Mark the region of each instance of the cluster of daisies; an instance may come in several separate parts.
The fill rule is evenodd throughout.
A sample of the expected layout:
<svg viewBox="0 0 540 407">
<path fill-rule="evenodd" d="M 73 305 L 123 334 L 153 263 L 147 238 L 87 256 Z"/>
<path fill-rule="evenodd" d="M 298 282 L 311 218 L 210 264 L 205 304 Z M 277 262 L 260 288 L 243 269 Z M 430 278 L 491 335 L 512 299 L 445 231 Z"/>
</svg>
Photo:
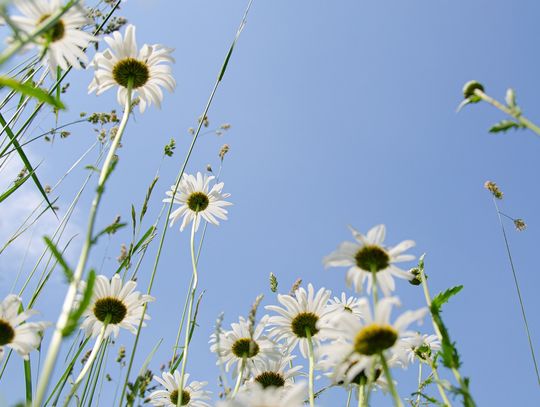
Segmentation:
<svg viewBox="0 0 540 407">
<path fill-rule="evenodd" d="M 397 267 L 399 263 L 413 260 L 414 256 L 405 252 L 415 245 L 410 239 L 390 248 L 384 245 L 385 227 L 379 224 L 365 235 L 351 228 L 354 240 L 345 242 L 323 260 L 325 267 L 347 267 L 346 282 L 359 295 L 333 297 L 326 288 L 298 287 L 290 294 L 276 296 L 279 304 L 265 306 L 270 313 L 256 322 L 253 315 L 246 319 L 242 317 L 227 330 L 218 329 L 210 338 L 210 350 L 216 353 L 218 366 L 235 380 L 234 387 L 225 387 L 225 399 L 217 404 L 221 407 L 300 407 L 307 402 L 314 406 L 314 371 L 322 372 L 334 386 L 343 386 L 350 391 L 355 390 L 359 400 L 374 388 L 391 389 L 395 385 L 388 372 L 390 368 L 406 367 L 416 359 L 429 364 L 440 345 L 437 336 L 422 334 L 408 327 L 421 322 L 428 309 L 406 311 L 396 318 L 390 317 L 393 309 L 401 304 L 394 294 L 396 278 L 412 281 L 418 276 Z M 28 47 L 36 46 L 53 79 L 60 72 L 87 65 L 95 70 L 88 90 L 98 95 L 112 88 L 116 88 L 118 102 L 124 106 L 127 101 L 136 100 L 142 113 L 151 104 L 159 106 L 163 98 L 163 88 L 172 92 L 176 84 L 171 72 L 172 50 L 159 44 L 137 46 L 135 26 L 128 25 L 123 35 L 117 32 L 104 39 L 108 49 L 96 53 L 90 63 L 86 53 L 88 46 L 100 39 L 86 31 L 90 23 L 81 0 L 64 13 L 61 0 L 16 0 L 12 3 L 20 13 L 9 17 L 15 33 L 9 42 L 28 40 Z M 135 281 L 123 281 L 119 275 L 99 275 L 95 280 L 90 303 L 85 312 L 80 327 L 88 337 L 97 338 L 96 343 L 112 335 L 117 336 L 122 328 L 135 333 L 147 319 L 146 305 L 155 299 L 136 290 Z M 202 221 L 216 225 L 227 218 L 228 194 L 223 192 L 223 183 L 208 175 L 198 173 L 194 175 L 185 174 L 167 193 L 164 202 L 177 206 L 170 216 L 170 226 L 178 222 L 182 231 L 191 224 L 194 234 Z M 38 348 L 49 322 L 27 322 L 36 311 L 25 309 L 19 296 L 9 295 L 0 304 L 0 357 L 6 346 L 27 359 L 30 352 Z M 148 401 L 155 406 L 210 406 L 210 392 L 205 389 L 207 382 L 189 381 L 189 376 L 175 370 L 154 378 L 160 387 L 150 395 Z M 296 348 L 307 361 L 309 374 L 297 361 Z M 370 296 L 361 296 L 365 289 Z"/>
</svg>

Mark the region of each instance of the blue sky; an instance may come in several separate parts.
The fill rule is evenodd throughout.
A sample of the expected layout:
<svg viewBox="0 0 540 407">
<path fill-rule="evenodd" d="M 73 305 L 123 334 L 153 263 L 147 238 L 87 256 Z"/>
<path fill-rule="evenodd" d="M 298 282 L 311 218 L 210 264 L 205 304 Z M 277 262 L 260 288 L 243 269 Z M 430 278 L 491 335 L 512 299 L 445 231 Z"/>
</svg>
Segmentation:
<svg viewBox="0 0 540 407">
<path fill-rule="evenodd" d="M 217 152 L 224 142 L 231 146 L 222 174 L 226 192 L 231 192 L 230 221 L 209 229 L 200 264 L 201 286 L 205 291 L 188 370 L 216 390 L 217 367 L 206 343 L 218 314 L 224 311 L 227 325 L 246 313 L 257 294 L 265 293 L 265 305 L 276 301 L 267 284 L 269 272 L 276 273 L 284 293 L 297 278 L 340 292 L 345 289 L 345 270 L 323 270 L 321 259 L 350 237 L 347 224 L 364 231 L 379 223 L 387 224 L 389 245 L 408 238 L 416 241 L 415 255 L 424 254 L 432 293 L 463 283 L 465 289 L 445 307 L 444 317 L 463 357 L 463 373 L 471 378 L 471 389 L 479 405 L 538 405 L 540 398 L 497 217 L 489 194 L 482 187 L 487 179 L 496 181 L 505 193 L 501 211 L 526 220 L 529 229 L 519 234 L 506 224 L 536 349 L 540 346 L 537 258 L 540 221 L 538 183 L 540 140 L 530 132 L 491 135 L 486 130 L 504 115 L 487 105 L 473 105 L 456 115 L 463 83 L 471 79 L 481 80 L 489 94 L 502 100 L 507 87 L 514 87 L 526 115 L 537 122 L 540 60 L 534 49 L 540 4 L 530 0 L 427 1 L 256 1 L 208 117 L 213 126 L 229 121 L 233 128 L 221 137 L 206 135 L 200 139 L 187 171 L 202 171 L 209 163 L 218 168 Z M 99 219 L 104 226 L 118 214 L 129 220 L 131 202 L 139 206 L 160 162 L 163 147 L 172 136 L 177 140 L 176 154 L 163 163 L 147 222 L 157 215 L 164 192 L 173 183 L 190 141 L 188 130 L 200 115 L 244 9 L 246 1 L 189 1 L 129 0 L 121 11 L 137 28 L 139 43 L 162 43 L 175 48 L 177 91 L 166 96 L 161 110 L 154 108 L 130 122 L 120 153 L 120 164 L 110 183 Z M 153 294 L 158 300 L 148 309 L 152 319 L 145 331 L 135 371 L 158 339 L 165 338 L 152 367 L 156 370 L 170 355 L 190 270 L 189 235 L 172 228 L 168 235 Z M 95 139 L 89 126 L 74 127 L 70 137 L 53 145 L 36 142 L 29 149 L 36 162 L 45 159 L 38 175 L 52 184 Z M 69 109 L 60 119 L 68 122 L 82 111 L 104 111 L 117 107 L 113 94 L 83 97 L 91 72 L 75 72 L 65 101 Z M 97 248 L 90 263 L 112 274 L 120 244 L 129 238 L 126 232 Z M 54 318 L 65 288 L 59 276 L 36 306 L 48 320 Z M 8 294 L 16 266 L 22 262 L 20 246 L 1 262 L 0 294 Z M 399 281 L 397 292 L 405 309 L 423 306 L 422 290 Z M 11 402 L 22 398 L 9 390 L 23 375 L 15 362 L 0 384 L 0 396 Z M 79 187 L 85 171 L 79 168 L 58 190 L 64 207 Z M 402 397 L 415 390 L 416 366 L 397 376 Z M 74 233 L 84 226 L 92 191 L 90 187 L 76 211 Z M 155 244 L 142 265 L 139 282 L 145 287 L 151 271 Z M 51 115 L 45 116 L 34 131 L 51 128 Z M 134 338 L 123 332 L 118 342 L 130 346 Z M 375 405 L 390 406 L 390 398 L 378 398 Z M 326 406 L 337 393 L 330 393 L 320 401 Z M 25 212 L 17 207 L 18 223 Z M 29 273 L 32 262 L 22 266 Z"/>
</svg>

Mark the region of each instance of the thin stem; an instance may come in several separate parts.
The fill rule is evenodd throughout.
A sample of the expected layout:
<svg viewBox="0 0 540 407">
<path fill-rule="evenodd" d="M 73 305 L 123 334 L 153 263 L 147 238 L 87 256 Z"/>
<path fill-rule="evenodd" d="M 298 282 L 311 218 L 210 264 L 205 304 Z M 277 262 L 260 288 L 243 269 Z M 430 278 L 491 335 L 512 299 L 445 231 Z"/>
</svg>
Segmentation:
<svg viewBox="0 0 540 407">
<path fill-rule="evenodd" d="M 367 402 L 365 392 L 366 388 L 365 390 L 366 383 L 363 381 L 362 381 L 358 389 L 358 407 L 367 407 Z"/>
<path fill-rule="evenodd" d="M 187 364 L 189 344 L 190 344 L 190 337 L 189 333 L 190 329 L 192 314 L 194 297 L 198 284 L 197 261 L 195 250 L 195 234 L 198 218 L 198 214 L 197 212 L 194 219 L 193 219 L 190 242 L 190 249 L 192 265 L 192 272 L 191 289 L 188 308 L 187 325 L 185 335 L 184 345 L 181 369 L 181 376 L 179 386 L 179 390 L 177 402 L 177 407 L 181 407 L 182 402 L 184 379 Z"/>
<path fill-rule="evenodd" d="M 352 396 L 353 391 L 352 387 L 351 387 L 348 392 L 347 400 L 346 405 L 346 407 L 350 407 L 350 404 Z"/>
<path fill-rule="evenodd" d="M 420 405 L 420 400 L 421 394 L 420 396 L 422 385 L 422 380 L 423 376 L 422 372 L 423 364 L 421 363 L 419 363 L 418 378 L 418 387 L 417 392 L 418 392 L 416 400 L 416 406 L 419 407 Z"/>
<path fill-rule="evenodd" d="M 125 130 L 131 110 L 132 84 L 128 83 L 127 96 L 122 119 L 106 159 L 102 167 L 96 193 L 90 211 L 85 242 L 84 242 L 76 269 L 67 292 L 65 298 L 61 313 L 57 321 L 56 327 L 49 347 L 43 370 L 39 379 L 37 392 L 34 405 L 40 406 L 44 398 L 53 371 L 63 338 L 63 331 L 68 321 L 75 299 L 77 293 L 77 289 L 81 280 L 89 255 L 92 242 L 95 222 L 98 208 L 110 170 L 114 153 Z"/>
<path fill-rule="evenodd" d="M 538 135 L 540 135 L 540 127 L 536 125 L 517 111 L 509 108 L 501 103 L 495 99 L 489 96 L 479 89 L 476 89 L 474 92 L 476 96 L 480 97 L 484 101 L 490 104 L 508 115 L 512 117 L 516 120 L 523 126 L 529 129 Z"/>
<path fill-rule="evenodd" d="M 237 31 L 234 39 L 226 55 L 215 82 L 201 117 L 206 117 L 226 70 L 235 46 L 246 23 L 248 15 L 254 0 L 249 0 L 242 19 Z M 141 332 L 142 324 L 147 307 L 145 303 L 137 331 L 134 344 L 131 353 L 119 403 L 121 406 L 126 392 L 128 380 L 130 375 L 139 341 Z M 198 125 L 180 171 L 177 176 L 173 193 L 173 197 L 177 191 L 201 130 L 204 120 L 201 120 Z M 155 278 L 168 228 L 165 226 L 162 231 L 148 287 L 147 294 L 150 294 L 152 289 Z M 168 222 L 173 206 L 172 198 L 167 210 L 166 222 Z"/>
<path fill-rule="evenodd" d="M 403 405 L 401 399 L 400 399 L 394 384 L 389 367 L 388 366 L 386 359 L 383 353 L 382 352 L 379 354 L 384 373 L 387 380 L 388 386 L 388 388 L 393 398 L 394 402 L 394 406 L 399 407 L 403 407 Z"/>
<path fill-rule="evenodd" d="M 312 336 L 309 327 L 306 327 L 306 338 L 308 343 L 309 371 L 309 399 L 310 407 L 315 407 L 314 394 L 314 353 Z"/>
<path fill-rule="evenodd" d="M 432 370 L 433 375 L 435 379 L 435 382 L 437 386 L 439 393 L 445 404 L 445 406 L 450 407 L 452 406 L 450 402 L 442 385 L 442 383 L 440 377 L 438 373 L 437 367 L 434 362 L 430 359 L 428 359 L 428 362 Z M 421 362 L 419 366 L 422 366 Z"/>
<path fill-rule="evenodd" d="M 378 296 L 377 279 L 376 274 L 377 276 L 377 269 L 375 266 L 371 266 L 372 283 L 373 297 L 374 306 L 377 304 L 378 300 Z"/>
<path fill-rule="evenodd" d="M 246 362 L 246 358 L 245 355 L 242 359 L 239 370 L 237 380 L 234 387 L 233 392 L 231 395 L 231 398 L 234 398 L 238 392 L 241 384 L 245 367 Z"/>
<path fill-rule="evenodd" d="M 24 360 L 24 372 L 25 376 L 26 398 L 26 405 L 31 405 L 32 399 L 32 382 L 31 365 L 30 360 Z"/>
<path fill-rule="evenodd" d="M 501 214 L 502 214 L 499 210 L 496 200 L 493 197 L 493 200 L 498 216 L 499 221 L 505 244 L 506 251 L 508 256 L 514 282 L 518 297 L 527 337 L 531 355 L 534 367 L 536 373 L 537 381 L 540 387 L 540 376 L 537 362 L 531 337 L 527 319 L 525 311 L 525 307 L 523 301 L 519 284 L 510 249 L 509 244 L 503 222 L 502 223 Z"/>
<path fill-rule="evenodd" d="M 108 323 L 110 319 L 108 315 L 105 321 L 96 340 L 95 344 L 87 361 L 73 384 L 70 392 L 64 403 L 64 406 L 68 406 L 70 401 L 76 392 L 80 384 L 92 366 L 95 359 L 101 347 L 105 334 Z"/>
</svg>

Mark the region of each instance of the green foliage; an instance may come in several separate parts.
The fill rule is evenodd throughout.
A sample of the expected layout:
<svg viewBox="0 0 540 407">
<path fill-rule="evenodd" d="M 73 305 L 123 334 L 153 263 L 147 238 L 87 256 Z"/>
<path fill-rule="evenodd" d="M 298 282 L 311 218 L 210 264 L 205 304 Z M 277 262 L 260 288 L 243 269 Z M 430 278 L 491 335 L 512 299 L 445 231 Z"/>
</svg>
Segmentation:
<svg viewBox="0 0 540 407">
<path fill-rule="evenodd" d="M 104 235 L 107 234 L 113 234 L 117 232 L 119 230 L 127 225 L 127 223 L 121 223 L 120 221 L 120 217 L 117 217 L 111 224 L 107 226 L 95 236 L 92 240 L 92 244 L 96 244 L 99 238 Z"/>
<path fill-rule="evenodd" d="M 73 272 L 67 263 L 64 259 L 62 253 L 58 249 L 52 240 L 46 235 L 44 238 L 45 243 L 61 267 L 69 284 L 73 278 Z"/>
<path fill-rule="evenodd" d="M 91 270 L 86 283 L 86 287 L 81 300 L 76 310 L 71 311 L 66 324 L 61 334 L 65 337 L 71 335 L 75 331 L 78 326 L 79 320 L 82 316 L 84 312 L 88 307 L 90 303 L 92 297 L 93 291 L 96 275 L 94 270 Z"/>
<path fill-rule="evenodd" d="M 0 195 L 0 202 L 4 201 L 6 199 L 28 180 L 33 173 L 28 174 L 22 178 L 21 178 L 14 182 L 14 185 L 7 190 L 7 191 Z"/>
<path fill-rule="evenodd" d="M 511 120 L 503 120 L 492 126 L 489 130 L 490 133 L 495 133 L 506 132 L 511 129 L 517 129 L 524 128 L 524 126 Z"/>
<path fill-rule="evenodd" d="M 440 293 L 433 298 L 432 303 L 432 310 L 434 306 L 440 312 L 442 305 L 448 302 L 449 299 L 453 296 L 457 294 L 463 289 L 463 285 L 459 285 L 448 289 L 441 293 Z"/>
<path fill-rule="evenodd" d="M 37 100 L 40 102 L 48 104 L 52 106 L 57 109 L 66 109 L 62 102 L 58 99 L 52 96 L 46 91 L 39 88 L 33 86 L 29 83 L 23 83 L 11 78 L 0 76 L 0 89 L 3 87 L 8 87 L 21 94 Z"/>
</svg>

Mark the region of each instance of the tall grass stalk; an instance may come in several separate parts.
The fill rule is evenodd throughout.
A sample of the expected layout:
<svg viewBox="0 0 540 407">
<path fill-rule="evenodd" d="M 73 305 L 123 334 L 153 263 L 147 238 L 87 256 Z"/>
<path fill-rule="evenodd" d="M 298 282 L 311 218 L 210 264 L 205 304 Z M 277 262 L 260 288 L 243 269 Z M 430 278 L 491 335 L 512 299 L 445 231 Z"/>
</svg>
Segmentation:
<svg viewBox="0 0 540 407">
<path fill-rule="evenodd" d="M 495 198 L 492 198 L 494 203 L 502 233 L 505 244 L 506 251 L 509 261 L 514 283 L 516 290 L 519 302 L 521 312 L 527 337 L 532 360 L 536 375 L 537 382 L 540 387 L 540 376 L 537 362 L 532 341 L 529 327 L 526 315 L 525 308 L 521 292 L 519 283 L 512 256 L 506 232 L 499 208 Z"/>
</svg>

